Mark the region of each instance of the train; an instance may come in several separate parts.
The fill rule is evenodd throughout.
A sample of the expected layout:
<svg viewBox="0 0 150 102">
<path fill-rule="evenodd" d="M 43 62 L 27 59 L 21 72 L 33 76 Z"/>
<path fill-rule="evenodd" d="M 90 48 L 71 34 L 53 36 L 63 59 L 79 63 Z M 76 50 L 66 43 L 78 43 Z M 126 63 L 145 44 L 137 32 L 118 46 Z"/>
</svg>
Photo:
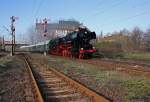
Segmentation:
<svg viewBox="0 0 150 102">
<path fill-rule="evenodd" d="M 81 59 L 92 58 L 93 53 L 97 52 L 96 51 L 95 47 L 91 44 L 91 40 L 96 39 L 96 34 L 95 32 L 91 32 L 88 28 L 78 28 L 78 30 L 67 34 L 67 35 L 63 37 L 59 37 L 54 39 L 45 41 L 46 42 L 41 42 L 37 44 L 26 46 L 22 46 L 21 49 L 25 50 L 23 51 L 38 52 L 42 52 L 46 51 L 48 54 L 57 55 L 68 57 L 74 58 L 73 57 Z"/>
</svg>

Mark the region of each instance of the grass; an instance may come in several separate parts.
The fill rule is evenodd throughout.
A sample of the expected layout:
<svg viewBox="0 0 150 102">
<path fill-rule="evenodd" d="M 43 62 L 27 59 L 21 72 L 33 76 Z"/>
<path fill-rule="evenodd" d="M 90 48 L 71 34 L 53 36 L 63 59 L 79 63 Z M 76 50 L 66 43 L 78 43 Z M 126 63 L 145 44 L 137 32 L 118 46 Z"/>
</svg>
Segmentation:
<svg viewBox="0 0 150 102">
<path fill-rule="evenodd" d="M 0 58 L 0 73 L 2 73 L 8 69 L 7 67 L 7 63 L 11 62 L 12 60 L 10 58 L 2 57 L 4 58 Z"/>
<path fill-rule="evenodd" d="M 150 80 L 140 79 L 125 79 L 127 80 L 123 80 L 122 84 L 121 82 L 122 87 L 123 87 L 127 90 L 128 94 L 126 98 L 128 100 L 136 99 L 141 98 L 142 99 L 147 96 L 150 96 Z"/>
<path fill-rule="evenodd" d="M 142 52 L 144 53 L 140 52 L 139 53 L 137 52 L 133 53 L 125 53 L 123 58 L 125 59 L 129 59 L 138 60 L 150 61 L 150 53 L 146 53 Z"/>
<path fill-rule="evenodd" d="M 61 64 L 62 68 L 56 68 L 61 71 L 65 74 L 69 74 L 70 71 L 73 71 L 76 75 L 76 77 L 88 76 L 88 78 L 92 79 L 95 83 L 89 81 L 90 87 L 94 88 L 101 87 L 109 89 L 111 91 L 115 87 L 117 91 L 118 85 L 122 89 L 126 91 L 126 95 L 125 98 L 127 102 L 129 102 L 137 98 L 143 98 L 147 96 L 150 96 L 150 79 L 147 79 L 143 77 L 136 77 L 124 75 L 123 74 L 116 71 L 108 70 L 101 70 L 100 66 L 96 66 L 98 67 L 89 64 L 83 63 L 81 63 L 74 61 L 69 60 L 57 57 L 58 58 L 54 58 L 53 61 L 55 60 L 56 61 L 55 63 Z M 48 57 L 49 61 L 50 61 L 51 57 Z M 53 66 L 55 69 L 57 64 L 54 66 Z M 51 66 L 52 66 L 52 64 L 48 64 Z"/>
</svg>

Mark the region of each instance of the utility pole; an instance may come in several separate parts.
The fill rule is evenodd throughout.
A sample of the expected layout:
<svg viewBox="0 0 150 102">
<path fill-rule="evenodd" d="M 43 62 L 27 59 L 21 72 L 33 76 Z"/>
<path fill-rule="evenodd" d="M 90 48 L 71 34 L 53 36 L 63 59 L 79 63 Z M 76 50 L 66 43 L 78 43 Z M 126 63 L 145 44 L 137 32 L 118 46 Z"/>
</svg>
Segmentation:
<svg viewBox="0 0 150 102">
<path fill-rule="evenodd" d="M 3 36 L 3 48 L 5 52 L 5 43 L 4 34 Z"/>
<path fill-rule="evenodd" d="M 17 18 L 17 17 L 12 16 L 11 18 L 10 16 L 11 22 L 11 28 L 12 40 L 12 45 L 11 56 L 13 56 L 15 51 L 15 28 L 14 23 Z"/>
<path fill-rule="evenodd" d="M 46 48 L 47 48 L 46 43 L 47 29 L 47 24 L 48 20 L 45 18 L 43 21 L 43 25 L 44 33 L 43 31 L 44 35 L 44 54 L 46 57 L 47 53 Z"/>
</svg>

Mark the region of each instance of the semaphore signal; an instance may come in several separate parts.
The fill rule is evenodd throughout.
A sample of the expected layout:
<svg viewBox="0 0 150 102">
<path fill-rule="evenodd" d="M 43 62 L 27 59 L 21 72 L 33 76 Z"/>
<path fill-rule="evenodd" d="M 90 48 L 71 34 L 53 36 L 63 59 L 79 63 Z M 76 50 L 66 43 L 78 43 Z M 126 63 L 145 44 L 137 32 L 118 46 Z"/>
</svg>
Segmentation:
<svg viewBox="0 0 150 102">
<path fill-rule="evenodd" d="M 10 16 L 11 24 L 11 29 L 12 41 L 12 45 L 11 56 L 13 56 L 15 51 L 15 29 L 16 31 L 15 26 L 14 24 L 17 19 L 20 19 L 18 17 L 12 16 L 11 18 Z"/>
</svg>

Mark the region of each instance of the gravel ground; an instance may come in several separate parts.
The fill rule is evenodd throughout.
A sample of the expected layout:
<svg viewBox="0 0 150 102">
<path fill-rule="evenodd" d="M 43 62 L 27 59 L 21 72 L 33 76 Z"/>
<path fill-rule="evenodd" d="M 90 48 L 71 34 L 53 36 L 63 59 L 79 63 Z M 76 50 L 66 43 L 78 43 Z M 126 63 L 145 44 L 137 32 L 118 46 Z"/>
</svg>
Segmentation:
<svg viewBox="0 0 150 102">
<path fill-rule="evenodd" d="M 32 89 L 30 85 L 29 77 L 28 73 L 26 69 L 26 66 L 23 60 L 16 56 L 11 57 L 11 56 L 8 55 L 0 58 L 0 102 L 31 102 L 35 102 L 33 96 Z"/>
<path fill-rule="evenodd" d="M 97 66 L 85 63 L 81 63 L 75 59 L 72 59 L 72 60 L 60 57 L 52 56 L 48 56 L 46 57 L 42 55 L 38 54 L 34 54 L 32 55 L 33 61 L 35 61 L 37 63 L 41 63 L 43 66 L 44 64 L 47 69 L 49 66 L 55 68 L 60 71 L 74 79 L 82 83 L 88 87 L 98 92 L 99 93 L 104 95 L 111 99 L 115 102 L 150 102 L 150 78 L 145 77 L 141 75 L 142 76 L 134 76 L 123 73 L 105 68 L 101 66 Z"/>
</svg>

